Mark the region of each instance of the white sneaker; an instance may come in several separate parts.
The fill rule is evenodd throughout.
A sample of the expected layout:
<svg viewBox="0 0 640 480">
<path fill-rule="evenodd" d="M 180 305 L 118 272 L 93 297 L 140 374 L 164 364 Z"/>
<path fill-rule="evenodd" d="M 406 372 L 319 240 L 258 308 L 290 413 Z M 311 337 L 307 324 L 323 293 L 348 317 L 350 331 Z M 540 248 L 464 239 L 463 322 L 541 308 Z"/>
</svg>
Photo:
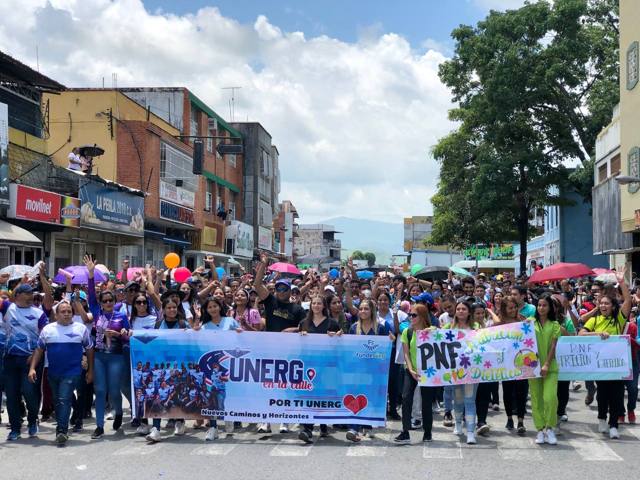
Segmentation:
<svg viewBox="0 0 640 480">
<path fill-rule="evenodd" d="M 161 434 L 157 428 L 153 427 L 152 429 L 151 427 L 150 433 L 146 436 L 146 440 L 150 442 L 154 443 L 158 442 L 162 440 Z"/>
<path fill-rule="evenodd" d="M 112 420 L 114 419 L 114 415 L 113 411 L 111 411 L 107 413 L 105 417 L 105 420 Z"/>
<path fill-rule="evenodd" d="M 460 422 L 456 422 L 455 425 L 453 432 L 453 434 L 458 436 L 462 435 L 462 426 Z"/>
<path fill-rule="evenodd" d="M 475 435 L 473 432 L 468 432 L 467 435 L 467 439 L 466 443 L 469 444 L 476 444 L 476 440 Z"/>
<path fill-rule="evenodd" d="M 620 437 L 619 433 L 617 428 L 613 427 L 609 429 L 609 435 L 610 439 L 619 439 Z"/>
<path fill-rule="evenodd" d="M 599 421 L 598 428 L 598 432 L 601 433 L 607 433 L 607 432 L 609 428 L 606 419 L 600 419 Z"/>
<path fill-rule="evenodd" d="M 548 445 L 557 445 L 557 440 L 554 429 L 549 428 L 546 433 L 547 441 Z"/>
<path fill-rule="evenodd" d="M 228 434 L 233 434 L 235 429 L 234 426 L 234 422 L 232 421 L 225 421 L 225 433 Z"/>
<path fill-rule="evenodd" d="M 141 424 L 136 430 L 136 434 L 140 436 L 145 436 L 149 434 L 150 432 L 150 428 L 148 424 Z"/>
<path fill-rule="evenodd" d="M 535 441 L 536 444 L 544 444 L 545 442 L 545 432 L 541 430 L 537 434 Z"/>
<path fill-rule="evenodd" d="M 212 441 L 218 439 L 219 437 L 218 431 L 216 427 L 212 427 L 207 430 L 205 437 L 205 441 Z"/>
<path fill-rule="evenodd" d="M 282 434 L 290 432 L 287 424 L 281 423 L 283 424 L 280 424 L 279 432 Z"/>
<path fill-rule="evenodd" d="M 564 414 L 560 416 L 560 420 L 563 422 L 567 422 L 568 420 L 568 416 L 565 414 Z"/>
<path fill-rule="evenodd" d="M 180 420 L 175 422 L 174 433 L 174 435 L 179 436 L 181 436 L 185 434 L 186 427 L 185 426 L 185 422 Z"/>
</svg>

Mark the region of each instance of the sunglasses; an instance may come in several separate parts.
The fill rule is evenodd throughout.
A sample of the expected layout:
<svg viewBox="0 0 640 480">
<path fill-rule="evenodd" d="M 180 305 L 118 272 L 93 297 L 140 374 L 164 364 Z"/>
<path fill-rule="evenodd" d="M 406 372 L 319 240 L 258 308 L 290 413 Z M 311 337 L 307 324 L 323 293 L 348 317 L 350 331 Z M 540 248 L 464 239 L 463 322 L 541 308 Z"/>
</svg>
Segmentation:
<svg viewBox="0 0 640 480">
<path fill-rule="evenodd" d="M 135 301 L 135 304 L 138 305 L 146 305 L 146 300 L 138 300 L 140 301 Z"/>
<path fill-rule="evenodd" d="M 114 301 L 114 299 L 112 298 L 107 298 L 109 299 L 105 299 L 101 300 L 101 303 L 113 303 Z"/>
<path fill-rule="evenodd" d="M 126 291 L 123 289 L 116 289 L 116 293 L 123 293 Z"/>
<path fill-rule="evenodd" d="M 408 316 L 412 318 L 417 318 L 419 315 L 416 313 L 409 313 Z"/>
<path fill-rule="evenodd" d="M 276 291 L 282 293 L 286 292 L 290 290 L 290 288 L 285 286 L 280 286 L 275 288 Z"/>
</svg>

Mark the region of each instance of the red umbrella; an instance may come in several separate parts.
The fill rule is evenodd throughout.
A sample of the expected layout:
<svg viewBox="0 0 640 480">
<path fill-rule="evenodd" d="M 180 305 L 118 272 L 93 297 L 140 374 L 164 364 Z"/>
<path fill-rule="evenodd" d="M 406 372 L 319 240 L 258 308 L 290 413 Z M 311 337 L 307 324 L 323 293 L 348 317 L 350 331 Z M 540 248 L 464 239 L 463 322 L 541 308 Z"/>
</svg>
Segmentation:
<svg viewBox="0 0 640 480">
<path fill-rule="evenodd" d="M 595 275 L 593 271 L 590 267 L 581 263 L 557 263 L 533 273 L 529 279 L 529 283 L 538 283 L 574 278 L 591 275 Z"/>
<path fill-rule="evenodd" d="M 616 273 L 613 271 L 608 269 L 602 268 L 594 268 L 593 271 L 597 276 L 607 274 Z"/>
<path fill-rule="evenodd" d="M 287 273 L 297 275 L 302 275 L 301 271 L 294 265 L 282 262 L 278 262 L 273 264 L 268 267 L 270 271 L 273 271 L 283 273 Z"/>
</svg>

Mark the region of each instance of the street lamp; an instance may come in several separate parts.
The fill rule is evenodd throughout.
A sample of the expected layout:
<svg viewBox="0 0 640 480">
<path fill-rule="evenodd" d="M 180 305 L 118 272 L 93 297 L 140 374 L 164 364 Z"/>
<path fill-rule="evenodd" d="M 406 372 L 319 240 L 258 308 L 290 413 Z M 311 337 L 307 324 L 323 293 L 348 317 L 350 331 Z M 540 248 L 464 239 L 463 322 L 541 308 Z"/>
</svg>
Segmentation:
<svg viewBox="0 0 640 480">
<path fill-rule="evenodd" d="M 615 177 L 615 181 L 617 182 L 621 185 L 627 185 L 633 183 L 640 183 L 640 177 L 635 177 L 623 175 L 617 175 L 619 176 Z"/>
</svg>

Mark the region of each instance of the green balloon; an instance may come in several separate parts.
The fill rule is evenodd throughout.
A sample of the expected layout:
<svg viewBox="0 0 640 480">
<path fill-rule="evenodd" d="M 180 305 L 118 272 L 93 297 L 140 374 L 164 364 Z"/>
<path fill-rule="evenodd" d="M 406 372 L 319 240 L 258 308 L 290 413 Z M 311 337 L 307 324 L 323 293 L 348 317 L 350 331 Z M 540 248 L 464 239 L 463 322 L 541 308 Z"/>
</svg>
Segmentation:
<svg viewBox="0 0 640 480">
<path fill-rule="evenodd" d="M 416 265 L 412 265 L 411 270 L 411 275 L 414 275 L 424 267 L 420 264 L 414 264 Z"/>
</svg>

